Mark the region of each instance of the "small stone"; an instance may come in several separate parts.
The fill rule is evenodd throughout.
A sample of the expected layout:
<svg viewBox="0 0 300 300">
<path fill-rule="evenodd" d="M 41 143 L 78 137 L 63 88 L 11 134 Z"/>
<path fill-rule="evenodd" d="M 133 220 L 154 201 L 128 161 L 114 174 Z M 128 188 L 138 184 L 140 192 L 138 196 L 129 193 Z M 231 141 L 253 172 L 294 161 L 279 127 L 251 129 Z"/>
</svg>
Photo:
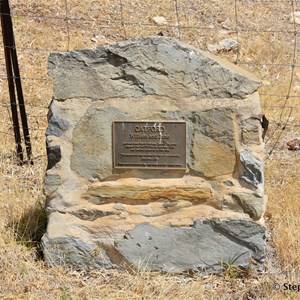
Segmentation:
<svg viewBox="0 0 300 300">
<path fill-rule="evenodd" d="M 224 50 L 225 51 L 230 51 L 235 49 L 238 48 L 239 44 L 240 43 L 236 41 L 236 40 L 228 38 L 224 39 L 219 42 L 220 51 Z"/>
<path fill-rule="evenodd" d="M 287 145 L 289 151 L 290 150 L 300 150 L 300 139 L 296 139 L 298 138 L 288 141 L 286 145 Z"/>
<path fill-rule="evenodd" d="M 245 193 L 234 193 L 232 194 L 233 198 L 237 199 L 243 209 L 245 213 L 249 214 L 249 215 L 252 219 L 256 221 L 260 219 L 263 214 L 264 210 L 264 203 L 263 198 L 255 196 L 256 195 Z"/>
<path fill-rule="evenodd" d="M 211 52 L 227 52 L 232 51 L 238 48 L 240 44 L 239 43 L 239 42 L 233 39 L 229 38 L 226 38 L 220 41 L 216 44 L 212 45 L 208 45 L 208 50 Z"/>
<path fill-rule="evenodd" d="M 153 22 L 158 25 L 167 25 L 168 23 L 165 17 L 160 16 L 156 16 L 152 18 Z"/>
<path fill-rule="evenodd" d="M 114 209 L 119 210 L 124 210 L 124 205 L 123 207 L 122 203 L 118 203 L 114 204 Z"/>
<path fill-rule="evenodd" d="M 96 197 L 90 197 L 88 201 L 91 203 L 96 205 L 100 205 L 105 203 L 105 200 L 101 197 L 100 197 L 94 196 Z"/>
<path fill-rule="evenodd" d="M 168 208 L 170 208 L 176 206 L 178 202 L 176 201 L 167 201 L 169 202 L 164 202 L 163 205 L 163 207 L 167 209 Z"/>
<path fill-rule="evenodd" d="M 230 22 L 229 19 L 227 19 L 221 23 L 222 28 L 226 29 L 227 30 L 232 30 L 232 27 Z"/>
<path fill-rule="evenodd" d="M 229 180 L 225 180 L 227 181 L 223 181 L 223 185 L 224 184 L 227 186 L 234 186 L 233 182 Z"/>
</svg>

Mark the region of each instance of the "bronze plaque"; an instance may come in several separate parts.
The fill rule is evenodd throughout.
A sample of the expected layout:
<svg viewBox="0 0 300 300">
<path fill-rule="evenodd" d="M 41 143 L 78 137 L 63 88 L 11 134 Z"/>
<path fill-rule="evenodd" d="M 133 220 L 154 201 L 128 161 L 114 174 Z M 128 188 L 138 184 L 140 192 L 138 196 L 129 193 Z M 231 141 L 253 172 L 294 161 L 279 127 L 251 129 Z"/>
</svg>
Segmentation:
<svg viewBox="0 0 300 300">
<path fill-rule="evenodd" d="M 186 169 L 186 122 L 182 121 L 113 121 L 113 154 L 114 168 L 147 169 Z"/>
</svg>

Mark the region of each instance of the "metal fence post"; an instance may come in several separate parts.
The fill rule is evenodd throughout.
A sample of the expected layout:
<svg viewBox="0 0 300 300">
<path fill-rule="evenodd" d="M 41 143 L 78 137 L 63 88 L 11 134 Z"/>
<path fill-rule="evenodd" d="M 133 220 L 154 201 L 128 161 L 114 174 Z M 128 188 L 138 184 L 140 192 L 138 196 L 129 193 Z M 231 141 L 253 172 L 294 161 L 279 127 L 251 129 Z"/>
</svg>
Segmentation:
<svg viewBox="0 0 300 300">
<path fill-rule="evenodd" d="M 26 112 L 25 104 L 23 94 L 20 74 L 17 55 L 15 44 L 12 21 L 11 16 L 9 4 L 8 0 L 0 0 L 1 25 L 3 38 L 6 68 L 11 106 L 13 124 L 15 140 L 16 144 L 17 154 L 20 164 L 24 164 L 24 159 L 22 146 L 22 142 L 20 130 L 18 110 L 17 105 L 19 106 L 19 111 L 21 119 L 27 157 L 28 161 L 32 163 L 31 158 L 32 152 L 29 131 Z M 16 93 L 17 91 L 17 100 L 16 97 Z"/>
</svg>

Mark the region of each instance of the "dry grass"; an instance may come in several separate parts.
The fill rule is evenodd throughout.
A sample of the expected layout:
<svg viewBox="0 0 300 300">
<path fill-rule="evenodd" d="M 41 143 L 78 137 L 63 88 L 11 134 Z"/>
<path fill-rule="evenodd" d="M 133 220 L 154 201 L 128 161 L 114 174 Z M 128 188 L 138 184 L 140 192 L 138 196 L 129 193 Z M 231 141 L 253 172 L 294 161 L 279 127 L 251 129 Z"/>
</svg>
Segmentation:
<svg viewBox="0 0 300 300">
<path fill-rule="evenodd" d="M 292 73 L 290 65 L 294 62 L 299 65 L 299 45 L 294 53 L 294 35 L 283 31 L 294 31 L 294 25 L 290 20 L 292 9 L 291 2 L 262 3 L 251 1 L 234 1 L 178 0 L 179 29 L 175 5 L 176 1 L 142 0 L 125 1 L 111 0 L 96 1 L 88 0 L 68 0 L 67 11 L 65 1 L 27 0 L 23 1 L 11 0 L 14 15 L 14 24 L 20 64 L 24 90 L 33 145 L 34 165 L 20 167 L 16 165 L 8 102 L 6 81 L 1 78 L 5 76 L 3 53 L 0 53 L 1 66 L 0 74 L 0 138 L 0 299 L 201 299 L 300 299 L 300 293 L 276 291 L 272 288 L 273 282 L 299 284 L 300 246 L 300 198 L 300 183 L 299 179 L 300 161 L 299 152 L 289 152 L 285 146 L 286 141 L 299 136 L 300 114 L 299 110 L 300 84 L 300 72 L 297 66 Z M 273 246 L 264 274 L 256 274 L 250 270 L 247 274 L 237 274 L 234 280 L 228 271 L 223 277 L 212 276 L 204 277 L 181 275 L 175 276 L 144 272 L 132 273 L 102 270 L 86 273 L 60 268 L 46 268 L 39 256 L 38 242 L 44 231 L 45 224 L 44 203 L 42 184 L 46 161 L 44 133 L 47 124 L 46 115 L 52 92 L 51 82 L 47 76 L 47 60 L 50 50 L 55 51 L 110 44 L 128 38 L 156 34 L 160 31 L 203 49 L 225 37 L 238 38 L 241 44 L 240 52 L 222 53 L 224 57 L 254 72 L 263 82 L 261 89 L 262 106 L 271 122 L 267 145 L 268 152 L 275 145 L 274 152 L 266 161 L 266 192 L 269 197 L 266 220 L 270 233 L 269 244 Z M 165 16 L 169 26 L 158 27 L 151 19 L 155 16 Z M 282 131 L 282 126 L 273 134 L 281 115 L 282 124 L 288 121 L 286 129 Z M 235 17 L 235 2 L 237 6 L 237 21 Z M 242 32 L 235 32 L 236 24 Z M 294 95 L 286 101 L 286 94 Z M 280 114 L 283 105 L 288 107 Z M 296 9 L 300 9 L 299 3 L 295 3 Z M 67 14 L 72 20 L 64 19 Z"/>
</svg>

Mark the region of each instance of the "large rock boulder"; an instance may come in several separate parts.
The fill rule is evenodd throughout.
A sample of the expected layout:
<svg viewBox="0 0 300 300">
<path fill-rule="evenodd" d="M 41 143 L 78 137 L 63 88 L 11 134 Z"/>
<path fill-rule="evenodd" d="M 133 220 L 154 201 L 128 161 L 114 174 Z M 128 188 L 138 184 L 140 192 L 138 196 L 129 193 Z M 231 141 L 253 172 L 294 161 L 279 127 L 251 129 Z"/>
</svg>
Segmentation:
<svg viewBox="0 0 300 300">
<path fill-rule="evenodd" d="M 45 258 L 51 264 L 67 264 L 82 268 L 89 268 L 125 266 L 172 272 L 191 270 L 207 272 L 219 272 L 222 268 L 221 262 L 228 262 L 237 257 L 236 264 L 246 266 L 251 258 L 259 269 L 264 261 L 265 231 L 262 220 L 264 209 L 263 176 L 263 144 L 259 116 L 261 112 L 257 90 L 259 86 L 258 80 L 251 74 L 215 56 L 169 38 L 156 36 L 138 39 L 111 46 L 52 54 L 49 59 L 49 74 L 53 78 L 54 94 L 49 113 L 49 125 L 47 131 L 48 166 L 45 179 L 45 189 L 49 222 L 43 241 Z M 180 122 L 186 125 L 185 168 L 175 169 L 163 167 L 155 168 L 149 164 L 147 168 L 124 167 L 119 169 L 114 163 L 114 153 L 113 124 L 116 120 L 124 123 L 132 121 L 149 122 Z M 171 136 L 185 142 L 184 138 L 171 131 Z"/>
</svg>

